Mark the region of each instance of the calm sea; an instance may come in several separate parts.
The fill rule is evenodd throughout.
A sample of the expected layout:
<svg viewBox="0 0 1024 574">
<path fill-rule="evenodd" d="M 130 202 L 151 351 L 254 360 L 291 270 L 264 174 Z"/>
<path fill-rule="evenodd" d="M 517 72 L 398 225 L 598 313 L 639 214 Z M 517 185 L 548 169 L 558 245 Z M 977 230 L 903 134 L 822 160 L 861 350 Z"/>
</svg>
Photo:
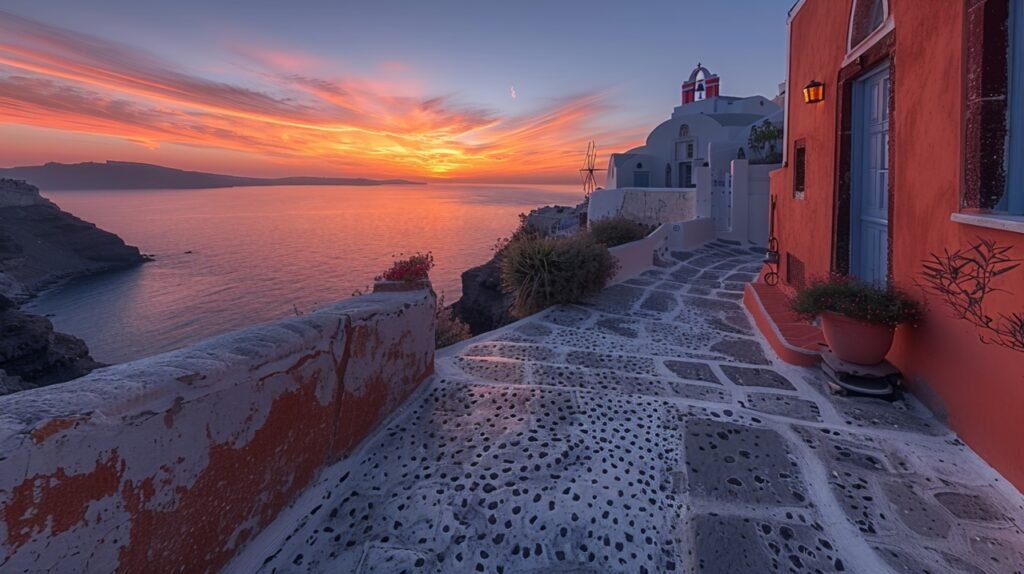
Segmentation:
<svg viewBox="0 0 1024 574">
<path fill-rule="evenodd" d="M 509 234 L 518 224 L 518 214 L 544 204 L 575 204 L 582 198 L 578 187 L 533 188 L 505 186 L 431 184 L 427 186 L 328 187 L 260 187 L 199 190 L 79 191 L 43 193 L 65 210 L 117 234 L 157 260 L 134 269 L 79 280 L 41 294 L 27 306 L 31 311 L 49 316 L 59 330 L 84 338 L 97 360 L 114 363 L 175 349 L 215 334 L 303 312 L 350 296 L 354 290 L 368 287 L 397 254 L 432 251 L 437 265 L 430 277 L 449 304 L 461 295 L 460 273 L 491 258 L 494 241 Z"/>
</svg>

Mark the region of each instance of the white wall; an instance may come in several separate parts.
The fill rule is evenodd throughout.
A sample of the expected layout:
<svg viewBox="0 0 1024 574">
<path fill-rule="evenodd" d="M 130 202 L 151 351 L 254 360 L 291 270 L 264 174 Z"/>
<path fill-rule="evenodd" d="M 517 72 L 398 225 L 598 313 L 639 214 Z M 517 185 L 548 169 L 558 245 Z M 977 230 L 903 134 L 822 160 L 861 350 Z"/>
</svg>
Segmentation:
<svg viewBox="0 0 1024 574">
<path fill-rule="evenodd" d="M 619 264 L 616 274 L 610 283 L 617 283 L 638 275 L 645 270 L 653 266 L 656 258 L 667 258 L 669 250 L 669 225 L 661 225 L 645 238 L 640 240 L 610 248 L 609 251 Z"/>
<path fill-rule="evenodd" d="M 643 223 L 658 224 L 689 220 L 697 216 L 697 193 L 694 189 L 674 188 L 619 188 L 617 189 L 597 190 L 591 194 L 588 209 L 588 221 L 592 222 L 621 215 Z"/>
</svg>

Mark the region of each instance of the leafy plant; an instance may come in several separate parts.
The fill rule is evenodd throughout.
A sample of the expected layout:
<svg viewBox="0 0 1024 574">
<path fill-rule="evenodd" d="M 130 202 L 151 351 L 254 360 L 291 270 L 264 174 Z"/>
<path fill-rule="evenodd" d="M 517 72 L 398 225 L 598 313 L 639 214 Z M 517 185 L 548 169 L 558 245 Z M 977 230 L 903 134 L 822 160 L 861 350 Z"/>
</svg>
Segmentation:
<svg viewBox="0 0 1024 574">
<path fill-rule="evenodd" d="M 1010 258 L 1011 246 L 1000 246 L 994 241 L 979 238 L 977 243 L 967 249 L 951 252 L 944 250 L 942 255 L 934 254 L 922 262 L 923 270 L 921 274 L 925 283 L 924 288 L 941 296 L 957 317 L 968 321 L 979 329 L 979 339 L 984 343 L 989 343 L 1024 352 L 1024 312 L 1003 314 L 993 317 L 985 310 L 985 298 L 995 292 L 1005 291 L 994 286 L 995 279 L 1021 266 L 1021 260 Z"/>
<path fill-rule="evenodd" d="M 781 161 L 781 152 L 777 148 L 783 137 L 784 133 L 782 128 L 777 126 L 770 121 L 766 119 L 759 125 L 751 126 L 748 138 L 748 146 L 756 157 L 751 160 L 751 163 L 776 163 Z"/>
<path fill-rule="evenodd" d="M 894 327 L 901 324 L 917 325 L 922 317 L 922 306 L 907 294 L 895 287 L 881 287 L 841 275 L 833 275 L 827 278 L 813 279 L 810 285 L 798 291 L 792 302 L 792 308 L 802 318 L 810 320 L 826 310 L 869 323 Z"/>
<path fill-rule="evenodd" d="M 397 260 L 393 262 L 392 266 L 381 275 L 375 278 L 378 281 L 398 281 L 409 282 L 428 279 L 429 271 L 434 267 L 434 260 L 432 254 L 429 252 L 425 254 L 418 253 L 407 258 Z"/>
<path fill-rule="evenodd" d="M 506 292 L 513 294 L 512 314 L 522 317 L 556 304 L 576 303 L 586 297 L 600 292 L 617 270 L 617 263 L 604 244 L 599 243 L 589 232 L 565 238 L 550 238 L 527 236 L 510 242 L 504 249 L 501 256 L 502 285 Z"/>
<path fill-rule="evenodd" d="M 655 226 L 640 223 L 623 216 L 618 216 L 613 218 L 603 219 L 592 223 L 589 230 L 597 242 L 604 244 L 608 247 L 612 247 L 639 240 L 644 238 L 654 230 Z"/>
<path fill-rule="evenodd" d="M 472 337 L 469 326 L 463 321 L 455 315 L 451 307 L 445 305 L 445 299 L 443 291 L 437 298 L 435 309 L 435 348 L 443 348 L 468 339 Z"/>
<path fill-rule="evenodd" d="M 509 237 L 501 238 L 497 239 L 492 249 L 496 256 L 500 256 L 507 246 L 511 243 L 522 239 L 546 237 L 547 235 L 544 231 L 534 226 L 527 223 L 527 216 L 523 213 L 519 214 L 520 224 Z"/>
</svg>

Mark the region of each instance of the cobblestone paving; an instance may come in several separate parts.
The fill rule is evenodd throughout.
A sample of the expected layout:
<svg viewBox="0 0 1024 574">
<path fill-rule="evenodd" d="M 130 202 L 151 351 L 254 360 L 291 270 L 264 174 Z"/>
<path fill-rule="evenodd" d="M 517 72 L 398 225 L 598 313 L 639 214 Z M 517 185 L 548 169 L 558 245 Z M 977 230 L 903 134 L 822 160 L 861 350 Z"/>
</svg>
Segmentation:
<svg viewBox="0 0 1024 574">
<path fill-rule="evenodd" d="M 699 572 L 730 574 L 784 572 L 1010 573 L 1024 571 L 1024 507 L 1021 496 L 913 399 L 895 403 L 829 395 L 819 371 L 781 364 L 757 334 L 739 302 L 743 283 L 755 278 L 759 256 L 738 247 L 715 243 L 691 253 L 675 253 L 672 264 L 611 287 L 587 305 L 559 307 L 438 354 L 437 376 L 351 458 L 329 469 L 321 481 L 259 537 L 230 569 L 242 572 L 493 572 L 626 573 Z"/>
</svg>

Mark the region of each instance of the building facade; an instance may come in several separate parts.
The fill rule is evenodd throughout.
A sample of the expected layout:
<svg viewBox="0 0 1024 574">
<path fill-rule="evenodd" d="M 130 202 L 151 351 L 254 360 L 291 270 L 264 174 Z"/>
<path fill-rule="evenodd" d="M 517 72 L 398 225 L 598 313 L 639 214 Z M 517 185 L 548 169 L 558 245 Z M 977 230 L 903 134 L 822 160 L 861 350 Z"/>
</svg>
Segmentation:
<svg viewBox="0 0 1024 574">
<path fill-rule="evenodd" d="M 724 172 L 731 160 L 744 157 L 751 160 L 768 159 L 774 151 L 771 144 L 760 150 L 753 149 L 747 144 L 752 128 L 768 120 L 777 126 L 782 124 L 782 108 L 776 103 L 762 96 L 734 97 L 719 95 L 720 78 L 699 64 L 681 86 L 681 105 L 674 108 L 671 117 L 654 128 L 647 138 L 645 145 L 609 157 L 606 188 L 624 188 L 628 187 L 687 188 L 696 186 L 696 169 L 706 164 L 715 172 Z"/>
<path fill-rule="evenodd" d="M 888 359 L 902 371 L 908 387 L 939 414 L 944 414 L 959 435 L 1020 489 L 1024 483 L 1024 329 L 1024 266 L 1015 266 L 1024 256 L 1024 0 L 799 0 L 790 13 L 785 165 L 771 174 L 771 193 L 776 204 L 774 228 L 779 247 L 781 288 L 791 292 L 815 277 L 835 272 L 901 287 L 929 303 L 926 320 L 917 328 L 901 327 Z M 799 87 L 823 83 L 823 99 L 807 102 Z"/>
</svg>

